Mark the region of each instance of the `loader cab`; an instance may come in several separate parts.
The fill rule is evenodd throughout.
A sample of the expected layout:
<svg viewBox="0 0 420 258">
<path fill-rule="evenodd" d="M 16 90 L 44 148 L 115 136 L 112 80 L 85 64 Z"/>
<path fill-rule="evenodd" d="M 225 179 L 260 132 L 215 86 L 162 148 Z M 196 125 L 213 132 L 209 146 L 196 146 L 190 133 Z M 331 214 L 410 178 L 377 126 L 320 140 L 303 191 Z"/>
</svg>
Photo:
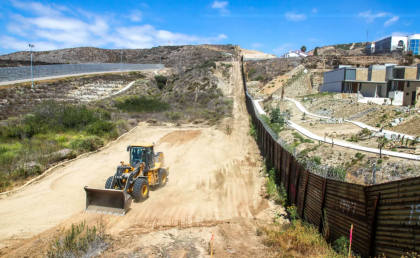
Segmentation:
<svg viewBox="0 0 420 258">
<path fill-rule="evenodd" d="M 154 167 L 154 161 L 153 157 L 154 155 L 153 148 L 153 144 L 139 144 L 137 145 L 132 145 L 127 147 L 127 151 L 129 152 L 130 160 L 130 165 L 133 167 L 137 167 L 139 164 L 144 163 L 146 169 L 150 169 Z"/>
</svg>

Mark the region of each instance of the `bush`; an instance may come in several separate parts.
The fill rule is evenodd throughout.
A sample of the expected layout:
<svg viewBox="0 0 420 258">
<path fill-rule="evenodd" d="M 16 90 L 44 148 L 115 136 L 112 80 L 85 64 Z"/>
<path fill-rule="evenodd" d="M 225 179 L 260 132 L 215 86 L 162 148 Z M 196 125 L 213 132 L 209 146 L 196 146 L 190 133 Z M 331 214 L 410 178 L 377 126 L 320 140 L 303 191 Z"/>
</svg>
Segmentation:
<svg viewBox="0 0 420 258">
<path fill-rule="evenodd" d="M 321 163 L 321 158 L 317 156 L 313 156 L 309 158 L 309 162 L 310 161 L 318 165 L 322 164 Z"/>
<path fill-rule="evenodd" d="M 166 115 L 170 120 L 174 121 L 178 120 L 182 117 L 183 113 L 182 112 L 172 111 L 171 112 L 167 112 Z"/>
<path fill-rule="evenodd" d="M 200 68 L 204 68 L 213 67 L 215 69 L 216 69 L 216 65 L 215 60 L 211 59 L 212 60 L 208 60 L 203 63 L 200 67 Z"/>
<path fill-rule="evenodd" d="M 87 126 L 86 131 L 90 134 L 101 136 L 115 129 L 116 127 L 114 123 L 107 121 L 97 121 Z"/>
<path fill-rule="evenodd" d="M 144 96 L 138 97 L 140 96 L 133 96 L 131 97 L 121 98 L 116 100 L 115 106 L 119 109 L 129 112 L 145 112 L 160 111 L 164 111 L 170 109 L 171 106 L 168 103 L 162 102 L 156 99 L 150 98 L 148 98 Z"/>
<path fill-rule="evenodd" d="M 287 201 L 287 193 L 285 189 L 282 185 L 278 186 L 276 183 L 277 178 L 276 175 L 277 174 L 275 168 L 271 168 L 269 171 L 269 176 L 266 182 L 266 189 L 269 196 L 271 200 L 273 200 L 276 204 L 280 205 L 285 206 Z"/>
<path fill-rule="evenodd" d="M 157 75 L 156 74 L 155 79 L 157 83 L 158 88 L 161 90 L 163 89 L 167 82 L 167 77 L 166 77 L 162 75 Z"/>
<path fill-rule="evenodd" d="M 103 223 L 99 223 L 97 227 L 89 228 L 84 221 L 78 225 L 72 224 L 71 228 L 66 231 L 62 230 L 61 231 L 58 236 L 55 237 L 53 241 L 51 241 L 47 250 L 45 256 L 49 258 L 68 257 L 91 257 L 95 254 L 106 249 L 110 245 L 106 242 L 105 227 Z"/>
<path fill-rule="evenodd" d="M 355 154 L 355 156 L 358 160 L 362 160 L 365 156 L 365 155 L 359 152 Z"/>
<path fill-rule="evenodd" d="M 260 75 L 259 75 L 253 79 L 255 80 L 253 81 L 262 81 L 266 78 L 264 76 Z"/>
<path fill-rule="evenodd" d="M 83 137 L 77 138 L 71 141 L 70 144 L 71 148 L 76 149 L 82 151 L 93 151 L 98 149 L 103 146 L 104 146 L 104 141 L 100 138 L 96 136 L 89 136 L 87 137 Z"/>
</svg>

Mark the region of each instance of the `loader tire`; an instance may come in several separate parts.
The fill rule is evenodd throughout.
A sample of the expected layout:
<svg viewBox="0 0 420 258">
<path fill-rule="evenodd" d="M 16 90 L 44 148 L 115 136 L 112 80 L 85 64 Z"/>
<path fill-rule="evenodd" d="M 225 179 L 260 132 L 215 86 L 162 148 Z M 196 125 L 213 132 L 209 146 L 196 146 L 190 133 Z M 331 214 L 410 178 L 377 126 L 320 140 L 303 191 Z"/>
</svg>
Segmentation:
<svg viewBox="0 0 420 258">
<path fill-rule="evenodd" d="M 159 169 L 158 175 L 159 177 L 159 187 L 161 188 L 165 186 L 167 181 L 167 175 L 168 177 L 166 170 L 164 169 Z"/>
<path fill-rule="evenodd" d="M 134 183 L 132 194 L 133 199 L 138 202 L 146 200 L 149 196 L 149 183 L 147 179 L 143 178 L 138 178 Z"/>
<path fill-rule="evenodd" d="M 108 178 L 105 185 L 105 189 L 111 189 L 111 185 L 113 178 L 113 176 L 112 176 Z"/>
</svg>

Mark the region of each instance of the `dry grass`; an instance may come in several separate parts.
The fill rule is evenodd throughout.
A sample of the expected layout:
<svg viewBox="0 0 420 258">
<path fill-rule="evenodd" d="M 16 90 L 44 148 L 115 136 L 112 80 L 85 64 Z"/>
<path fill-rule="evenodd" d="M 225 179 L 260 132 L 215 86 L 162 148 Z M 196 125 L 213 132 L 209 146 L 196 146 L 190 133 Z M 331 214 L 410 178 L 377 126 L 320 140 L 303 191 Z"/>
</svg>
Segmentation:
<svg viewBox="0 0 420 258">
<path fill-rule="evenodd" d="M 348 257 L 348 254 L 337 254 L 325 240 L 319 232 L 317 228 L 310 224 L 299 220 L 294 220 L 290 223 L 281 225 L 277 223 L 262 226 L 261 225 L 257 231 L 263 236 L 263 244 L 271 248 L 273 252 L 277 253 L 276 257 L 320 257 L 341 258 Z"/>
</svg>

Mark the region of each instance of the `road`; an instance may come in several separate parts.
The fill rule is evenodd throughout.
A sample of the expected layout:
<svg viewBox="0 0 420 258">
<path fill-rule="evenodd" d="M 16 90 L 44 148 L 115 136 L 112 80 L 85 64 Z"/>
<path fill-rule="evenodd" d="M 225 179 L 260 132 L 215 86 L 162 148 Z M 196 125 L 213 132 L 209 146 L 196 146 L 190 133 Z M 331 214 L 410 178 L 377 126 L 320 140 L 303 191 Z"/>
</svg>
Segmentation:
<svg viewBox="0 0 420 258">
<path fill-rule="evenodd" d="M 108 71 L 106 72 L 99 72 L 87 73 L 73 74 L 61 75 L 44 77 L 34 78 L 33 81 L 38 81 L 55 79 L 62 78 L 75 77 L 85 75 L 101 74 L 114 73 L 121 73 L 121 71 Z M 31 82 L 31 79 L 23 79 L 25 80 L 20 80 L 10 81 L 0 82 L 0 86 L 10 85 L 14 84 L 27 82 Z M 138 71 L 159 71 L 155 69 L 146 69 L 144 70 L 135 70 Z M 132 70 L 125 70 L 122 72 L 127 73 L 125 72 L 129 72 Z"/>
<path fill-rule="evenodd" d="M 131 132 L 105 149 L 69 163 L 53 172 L 41 180 L 7 196 L 0 196 L 0 245 L 8 246 L 11 238 L 28 238 L 59 225 L 67 225 L 83 221 L 97 221 L 101 217 L 106 220 L 109 234 L 136 233 L 164 226 L 169 228 L 181 226 L 198 226 L 202 223 L 210 223 L 237 218 L 252 219 L 259 210 L 263 200 L 259 193 L 265 178 L 259 177 L 259 152 L 255 142 L 249 134 L 249 120 L 245 105 L 238 61 L 234 65 L 234 109 L 232 118 L 226 118 L 220 126 L 152 126 L 141 124 Z M 126 216 L 103 216 L 93 213 L 83 213 L 85 198 L 84 186 L 103 187 L 107 178 L 113 174 L 120 161 L 127 161 L 128 157 L 125 146 L 140 141 L 156 142 L 155 150 L 164 152 L 165 162 L 170 168 L 168 184 L 163 188 L 151 191 L 149 199 L 142 203 L 133 203 Z M 36 248 L 36 242 L 24 243 L 33 247 L 20 246 L 6 254 L 13 257 L 19 252 L 26 254 L 30 248 Z M 231 135 L 226 132 L 227 124 L 232 130 Z"/>
</svg>

